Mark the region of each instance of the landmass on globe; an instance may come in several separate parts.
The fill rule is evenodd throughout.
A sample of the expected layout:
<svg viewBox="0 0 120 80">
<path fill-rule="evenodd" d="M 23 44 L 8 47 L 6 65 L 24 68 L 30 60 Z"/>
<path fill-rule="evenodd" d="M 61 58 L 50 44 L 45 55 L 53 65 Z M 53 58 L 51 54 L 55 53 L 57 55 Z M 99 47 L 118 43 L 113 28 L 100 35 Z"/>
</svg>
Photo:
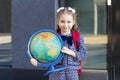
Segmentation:
<svg viewBox="0 0 120 80">
<path fill-rule="evenodd" d="M 32 39 L 32 40 L 30 44 L 30 50 L 31 54 L 33 57 L 34 58 L 40 62 L 44 63 L 48 63 L 52 62 L 58 58 L 60 54 L 60 51 L 62 46 L 60 40 L 57 36 L 50 32 L 43 32 L 38 34 Z"/>
</svg>

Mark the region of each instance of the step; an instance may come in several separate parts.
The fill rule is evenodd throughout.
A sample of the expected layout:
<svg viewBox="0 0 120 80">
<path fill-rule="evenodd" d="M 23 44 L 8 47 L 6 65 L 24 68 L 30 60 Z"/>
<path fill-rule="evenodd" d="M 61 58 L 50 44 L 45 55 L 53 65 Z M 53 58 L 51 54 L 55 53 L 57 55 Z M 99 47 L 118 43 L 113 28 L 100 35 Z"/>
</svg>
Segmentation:
<svg viewBox="0 0 120 80">
<path fill-rule="evenodd" d="M 93 70 L 87 69 L 83 69 L 83 71 L 81 75 L 80 76 L 80 80 L 108 80 L 108 71 L 106 70 Z"/>
</svg>

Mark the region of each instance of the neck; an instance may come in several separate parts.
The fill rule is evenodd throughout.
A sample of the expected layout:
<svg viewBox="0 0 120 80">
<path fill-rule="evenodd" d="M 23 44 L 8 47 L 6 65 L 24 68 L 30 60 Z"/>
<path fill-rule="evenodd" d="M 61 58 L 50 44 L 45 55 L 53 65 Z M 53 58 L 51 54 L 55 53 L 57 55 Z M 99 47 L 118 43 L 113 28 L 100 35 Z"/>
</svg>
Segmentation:
<svg viewBox="0 0 120 80">
<path fill-rule="evenodd" d="M 70 32 L 65 32 L 61 31 L 62 36 L 63 35 L 67 35 L 72 33 L 69 31 Z"/>
</svg>

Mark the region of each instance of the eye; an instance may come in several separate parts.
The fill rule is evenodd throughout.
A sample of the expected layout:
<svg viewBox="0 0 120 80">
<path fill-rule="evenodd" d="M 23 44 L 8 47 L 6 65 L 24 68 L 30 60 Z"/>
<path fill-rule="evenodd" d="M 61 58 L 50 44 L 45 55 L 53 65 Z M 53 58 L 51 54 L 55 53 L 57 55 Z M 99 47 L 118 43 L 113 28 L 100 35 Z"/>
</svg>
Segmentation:
<svg viewBox="0 0 120 80">
<path fill-rule="evenodd" d="M 71 21 L 67 21 L 67 23 L 71 23 Z"/>
<path fill-rule="evenodd" d="M 61 23 L 62 23 L 66 22 L 62 20 Z"/>
</svg>

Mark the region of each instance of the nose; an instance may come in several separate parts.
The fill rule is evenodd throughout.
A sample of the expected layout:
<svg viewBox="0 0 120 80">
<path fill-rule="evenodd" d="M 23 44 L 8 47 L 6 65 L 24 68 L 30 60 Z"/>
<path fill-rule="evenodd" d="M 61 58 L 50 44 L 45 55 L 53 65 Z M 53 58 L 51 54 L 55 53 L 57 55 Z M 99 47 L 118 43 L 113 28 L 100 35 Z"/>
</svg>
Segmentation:
<svg viewBox="0 0 120 80">
<path fill-rule="evenodd" d="M 64 27 L 68 27 L 68 24 L 66 23 L 64 23 Z"/>
</svg>

